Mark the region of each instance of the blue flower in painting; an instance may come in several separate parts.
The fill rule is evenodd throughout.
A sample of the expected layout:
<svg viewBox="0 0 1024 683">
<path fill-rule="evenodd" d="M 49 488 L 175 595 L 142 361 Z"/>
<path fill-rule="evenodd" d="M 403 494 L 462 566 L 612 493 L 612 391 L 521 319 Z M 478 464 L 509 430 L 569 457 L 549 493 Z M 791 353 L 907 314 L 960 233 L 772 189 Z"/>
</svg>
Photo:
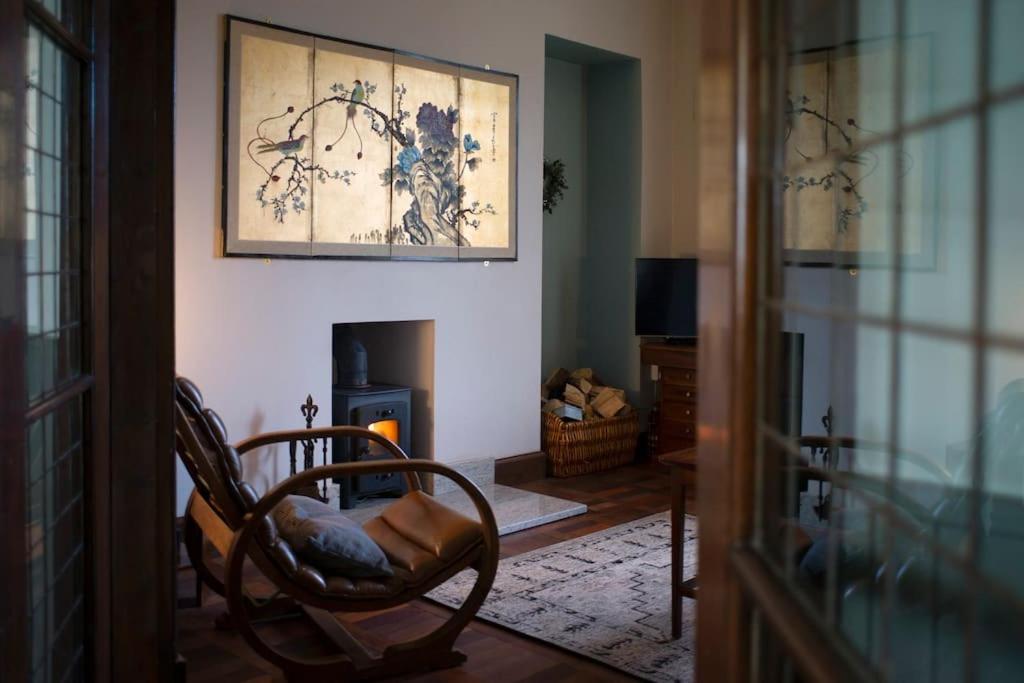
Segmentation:
<svg viewBox="0 0 1024 683">
<path fill-rule="evenodd" d="M 398 162 L 403 172 L 407 174 L 411 172 L 412 165 L 417 161 L 421 159 L 421 154 L 417 147 L 413 146 L 405 147 L 398 153 Z"/>
<path fill-rule="evenodd" d="M 466 153 L 471 153 L 475 151 L 479 151 L 481 147 L 480 143 L 472 137 L 472 135 L 467 133 L 464 137 L 463 141 L 464 149 Z"/>
</svg>

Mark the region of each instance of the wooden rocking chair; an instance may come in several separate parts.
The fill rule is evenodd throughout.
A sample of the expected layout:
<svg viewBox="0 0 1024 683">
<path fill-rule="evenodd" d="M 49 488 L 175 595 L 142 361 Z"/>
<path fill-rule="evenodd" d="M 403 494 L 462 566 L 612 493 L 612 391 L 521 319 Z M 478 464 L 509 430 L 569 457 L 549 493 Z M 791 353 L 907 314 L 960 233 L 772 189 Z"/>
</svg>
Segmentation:
<svg viewBox="0 0 1024 683">
<path fill-rule="evenodd" d="M 455 640 L 476 613 L 492 585 L 498 562 L 498 533 L 493 513 L 479 489 L 463 475 L 436 462 L 410 459 L 399 447 L 377 433 L 353 426 L 271 432 L 232 445 L 218 414 L 204 407 L 201 393 L 189 379 L 176 379 L 176 449 L 196 485 L 187 506 L 184 537 L 189 558 L 202 581 L 226 599 L 232 624 L 258 654 L 282 669 L 289 680 L 367 680 L 457 666 L 466 660 L 454 647 Z M 351 578 L 326 572 L 300 560 L 286 540 L 280 536 L 270 513 L 287 495 L 330 477 L 380 474 L 402 472 L 409 491 L 362 527 L 383 550 L 395 575 L 382 578 Z M 417 599 L 467 567 L 477 571 L 477 581 L 461 607 L 441 627 L 415 640 L 390 645 L 378 654 L 365 647 L 336 620 L 331 612 L 359 612 L 386 609 Z M 260 497 L 242 478 L 239 456 L 256 448 L 281 442 L 336 436 L 374 440 L 394 456 L 394 460 L 343 463 L 312 468 L 287 479 Z M 258 620 L 305 613 L 341 651 L 339 655 L 317 658 L 302 658 L 283 653 L 259 636 L 253 625 Z M 481 519 L 478 523 L 446 507 L 422 491 L 416 472 L 426 472 L 450 478 L 469 495 Z M 247 557 L 278 590 L 273 597 L 260 600 L 249 596 L 243 584 L 242 568 Z M 227 559 L 222 576 L 210 566 L 204 552 L 206 539 Z"/>
</svg>

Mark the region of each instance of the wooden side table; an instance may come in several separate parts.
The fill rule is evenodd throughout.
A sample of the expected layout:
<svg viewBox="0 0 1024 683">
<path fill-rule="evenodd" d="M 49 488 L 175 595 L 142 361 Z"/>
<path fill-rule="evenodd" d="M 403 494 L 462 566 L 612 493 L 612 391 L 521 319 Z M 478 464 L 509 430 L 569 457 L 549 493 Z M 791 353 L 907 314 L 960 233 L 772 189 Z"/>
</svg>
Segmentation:
<svg viewBox="0 0 1024 683">
<path fill-rule="evenodd" d="M 697 576 L 685 581 L 683 579 L 684 550 L 686 517 L 685 507 L 687 479 L 697 473 L 697 454 L 696 447 L 667 453 L 660 456 L 659 461 L 670 468 L 671 506 L 671 604 L 672 638 L 677 639 L 682 635 L 682 598 L 696 599 L 698 588 Z"/>
</svg>

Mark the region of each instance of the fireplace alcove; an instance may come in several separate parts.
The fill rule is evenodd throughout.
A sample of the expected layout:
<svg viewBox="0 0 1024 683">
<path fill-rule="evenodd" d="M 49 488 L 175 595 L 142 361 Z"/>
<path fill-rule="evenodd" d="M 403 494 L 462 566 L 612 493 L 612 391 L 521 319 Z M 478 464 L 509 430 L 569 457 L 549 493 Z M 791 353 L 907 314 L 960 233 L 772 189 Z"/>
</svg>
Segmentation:
<svg viewBox="0 0 1024 683">
<path fill-rule="evenodd" d="M 434 324 L 433 320 L 339 323 L 332 326 L 332 424 L 362 426 L 381 433 L 394 441 L 413 458 L 433 459 Z M 336 480 L 339 507 L 348 509 L 369 498 L 397 496 L 404 492 L 404 482 L 400 476 L 392 474 Z M 331 461 L 372 460 L 389 456 L 365 439 L 334 439 L 331 448 Z M 429 491 L 431 481 L 423 483 Z"/>
</svg>

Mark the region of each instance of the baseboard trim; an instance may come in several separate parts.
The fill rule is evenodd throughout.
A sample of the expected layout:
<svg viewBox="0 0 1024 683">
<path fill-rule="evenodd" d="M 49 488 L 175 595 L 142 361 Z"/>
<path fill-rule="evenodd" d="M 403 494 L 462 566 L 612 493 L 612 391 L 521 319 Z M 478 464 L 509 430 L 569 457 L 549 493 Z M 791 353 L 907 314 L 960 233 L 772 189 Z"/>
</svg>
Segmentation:
<svg viewBox="0 0 1024 683">
<path fill-rule="evenodd" d="M 547 455 L 542 452 L 532 452 L 509 457 L 496 460 L 494 473 L 495 483 L 510 486 L 518 485 L 545 478 L 547 474 Z"/>
</svg>

